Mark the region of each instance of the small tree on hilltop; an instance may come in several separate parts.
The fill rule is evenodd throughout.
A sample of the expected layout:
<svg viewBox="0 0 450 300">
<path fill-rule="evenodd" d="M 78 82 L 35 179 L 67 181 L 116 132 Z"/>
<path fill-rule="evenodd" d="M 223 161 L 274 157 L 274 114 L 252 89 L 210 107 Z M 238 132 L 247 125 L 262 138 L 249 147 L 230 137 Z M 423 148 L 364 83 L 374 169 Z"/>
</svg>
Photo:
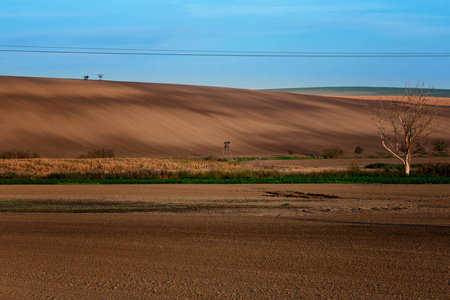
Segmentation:
<svg viewBox="0 0 450 300">
<path fill-rule="evenodd" d="M 433 88 L 424 88 L 424 86 L 417 85 L 413 87 L 406 87 L 404 93 L 399 100 L 393 101 L 385 101 L 381 100 L 377 101 L 373 107 L 369 107 L 366 103 L 366 107 L 374 122 L 378 131 L 381 141 L 382 146 L 395 157 L 399 159 L 405 166 L 405 174 L 409 176 L 410 170 L 411 160 L 413 156 L 413 151 L 417 145 L 421 145 L 428 136 L 432 133 L 429 128 L 437 112 L 437 99 L 434 101 L 430 101 L 430 93 Z"/>
<path fill-rule="evenodd" d="M 103 80 L 101 79 L 105 76 L 102 74 L 98 74 L 99 80 Z"/>
</svg>

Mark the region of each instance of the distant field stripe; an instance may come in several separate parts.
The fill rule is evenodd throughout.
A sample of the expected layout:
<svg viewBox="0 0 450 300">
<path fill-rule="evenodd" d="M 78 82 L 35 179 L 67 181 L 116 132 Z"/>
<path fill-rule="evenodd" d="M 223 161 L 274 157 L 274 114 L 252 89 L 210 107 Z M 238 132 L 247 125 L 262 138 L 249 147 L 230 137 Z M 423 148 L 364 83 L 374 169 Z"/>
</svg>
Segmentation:
<svg viewBox="0 0 450 300">
<path fill-rule="evenodd" d="M 333 177 L 313 178 L 291 177 L 269 178 L 247 178 L 225 179 L 22 179 L 0 180 L 0 185 L 63 185 L 108 184 L 287 184 L 328 183 L 369 184 L 450 184 L 450 177 L 392 177 L 364 176 L 356 177 Z"/>
</svg>

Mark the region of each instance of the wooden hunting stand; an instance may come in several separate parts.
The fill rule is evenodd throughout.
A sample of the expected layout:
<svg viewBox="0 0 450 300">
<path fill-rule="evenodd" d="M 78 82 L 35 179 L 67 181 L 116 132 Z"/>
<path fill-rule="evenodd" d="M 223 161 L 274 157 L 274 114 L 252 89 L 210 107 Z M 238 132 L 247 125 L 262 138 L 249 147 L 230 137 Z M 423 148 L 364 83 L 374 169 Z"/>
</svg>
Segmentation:
<svg viewBox="0 0 450 300">
<path fill-rule="evenodd" d="M 229 160 L 227 161 L 233 160 L 232 156 L 231 149 L 230 141 L 226 141 L 225 143 L 224 141 L 224 147 L 221 158 L 223 160 Z"/>
</svg>

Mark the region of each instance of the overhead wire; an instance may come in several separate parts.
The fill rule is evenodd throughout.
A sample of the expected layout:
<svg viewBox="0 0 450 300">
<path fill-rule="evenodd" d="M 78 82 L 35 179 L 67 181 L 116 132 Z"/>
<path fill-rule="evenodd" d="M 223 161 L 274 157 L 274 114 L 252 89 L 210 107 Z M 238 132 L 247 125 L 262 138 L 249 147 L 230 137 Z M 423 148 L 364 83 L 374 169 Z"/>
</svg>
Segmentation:
<svg viewBox="0 0 450 300">
<path fill-rule="evenodd" d="M 302 51 L 287 51 L 283 52 L 267 51 L 246 51 L 224 50 L 191 50 L 169 49 L 156 49 L 116 48 L 92 47 L 47 46 L 15 45 L 0 45 L 1 48 L 10 48 L 8 49 L 0 49 L 0 52 L 29 53 L 67 54 L 109 55 L 124 55 L 147 56 L 183 56 L 218 57 L 287 57 L 285 58 L 306 57 L 316 58 L 325 57 L 335 58 L 344 57 L 367 58 L 388 57 L 450 57 L 450 53 L 444 52 L 352 52 L 336 52 Z"/>
</svg>

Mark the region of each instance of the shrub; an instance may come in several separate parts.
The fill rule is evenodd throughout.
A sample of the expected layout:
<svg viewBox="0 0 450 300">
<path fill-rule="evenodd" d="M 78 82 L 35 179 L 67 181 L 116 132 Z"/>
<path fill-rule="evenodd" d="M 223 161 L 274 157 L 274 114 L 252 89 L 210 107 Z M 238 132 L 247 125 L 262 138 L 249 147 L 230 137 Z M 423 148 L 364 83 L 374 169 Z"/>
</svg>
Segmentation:
<svg viewBox="0 0 450 300">
<path fill-rule="evenodd" d="M 445 177 L 449 177 L 450 175 L 450 163 L 427 163 L 419 165 L 418 165 L 415 171 L 415 174 L 421 176 L 432 176 Z"/>
<path fill-rule="evenodd" d="M 415 145 L 413 152 L 415 154 L 426 154 L 428 151 L 426 145 L 422 143 L 417 143 L 419 144 Z"/>
<path fill-rule="evenodd" d="M 373 163 L 365 166 L 366 169 L 382 169 L 391 168 L 396 165 L 393 164 L 385 163 Z"/>
<path fill-rule="evenodd" d="M 336 146 L 334 146 L 327 148 L 323 149 L 322 154 L 322 156 L 328 159 L 336 159 L 340 157 L 343 153 L 343 150 L 340 148 Z"/>
<path fill-rule="evenodd" d="M 448 154 L 448 147 L 447 143 L 443 140 L 437 140 L 432 143 L 433 148 L 433 151 L 435 155 L 444 155 Z"/>
<path fill-rule="evenodd" d="M 217 156 L 215 155 L 207 155 L 209 156 L 205 157 L 205 160 L 210 161 L 217 161 L 219 160 Z"/>
<path fill-rule="evenodd" d="M 28 150 L 27 152 L 21 151 L 6 151 L 0 153 L 0 159 L 17 159 L 36 158 L 40 158 L 39 154 L 36 152 L 30 153 Z"/>
<path fill-rule="evenodd" d="M 114 158 L 115 156 L 114 152 L 112 149 L 98 148 L 94 148 L 94 149 L 90 151 L 89 150 L 87 154 L 83 154 L 79 157 L 80 159 L 89 158 Z"/>
<path fill-rule="evenodd" d="M 295 152 L 291 149 L 288 149 L 288 153 L 289 155 L 293 155 L 294 153 Z"/>
<path fill-rule="evenodd" d="M 351 161 L 347 168 L 347 171 L 351 174 L 357 174 L 361 171 L 359 162 L 356 160 L 352 160 L 354 161 Z"/>
<path fill-rule="evenodd" d="M 357 146 L 354 151 L 354 153 L 358 155 L 362 153 L 364 150 L 361 146 Z"/>
<path fill-rule="evenodd" d="M 403 164 L 399 164 L 381 163 L 374 163 L 365 166 L 365 169 L 381 169 L 386 171 L 393 170 L 404 170 L 404 166 Z"/>
</svg>

